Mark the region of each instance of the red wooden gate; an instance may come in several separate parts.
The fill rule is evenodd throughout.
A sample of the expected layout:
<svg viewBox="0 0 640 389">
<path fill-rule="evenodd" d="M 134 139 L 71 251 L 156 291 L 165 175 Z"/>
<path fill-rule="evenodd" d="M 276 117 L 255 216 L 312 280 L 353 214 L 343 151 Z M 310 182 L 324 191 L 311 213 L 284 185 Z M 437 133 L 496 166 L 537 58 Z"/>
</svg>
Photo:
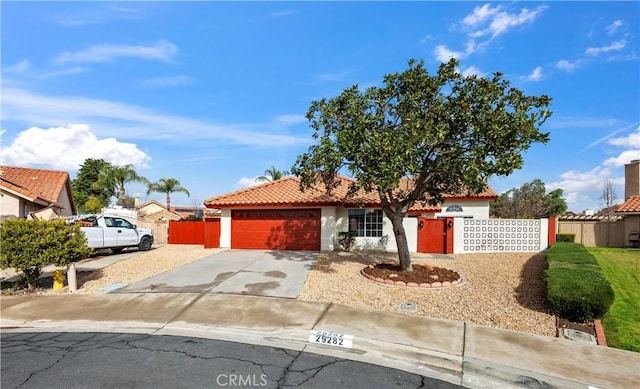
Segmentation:
<svg viewBox="0 0 640 389">
<path fill-rule="evenodd" d="M 446 253 L 446 231 L 447 219 L 429 219 L 420 217 L 418 220 L 418 244 L 417 251 L 421 253 Z"/>
<path fill-rule="evenodd" d="M 204 244 L 205 239 L 204 238 L 205 223 L 202 221 L 169 221 L 168 244 Z"/>
</svg>

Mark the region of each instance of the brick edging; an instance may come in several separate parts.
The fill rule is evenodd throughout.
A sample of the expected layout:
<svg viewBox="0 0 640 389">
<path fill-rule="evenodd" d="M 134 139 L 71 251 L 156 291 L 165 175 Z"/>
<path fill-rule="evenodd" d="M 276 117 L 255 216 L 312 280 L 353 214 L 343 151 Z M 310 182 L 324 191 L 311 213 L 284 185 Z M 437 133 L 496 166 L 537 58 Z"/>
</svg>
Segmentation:
<svg viewBox="0 0 640 389">
<path fill-rule="evenodd" d="M 601 320 L 594 320 L 594 324 L 596 335 L 596 340 L 598 345 L 607 347 L 607 343 L 604 331 L 602 325 Z"/>
<path fill-rule="evenodd" d="M 457 286 L 461 285 L 463 281 L 462 275 L 458 280 L 450 282 L 446 281 L 444 282 L 422 283 L 418 284 L 412 282 L 406 283 L 402 281 L 385 280 L 381 278 L 377 278 L 364 272 L 364 269 L 360 269 L 360 274 L 364 277 L 374 282 L 382 284 L 388 286 L 396 286 L 416 288 L 422 288 L 426 289 L 437 288 L 441 288 Z"/>
</svg>

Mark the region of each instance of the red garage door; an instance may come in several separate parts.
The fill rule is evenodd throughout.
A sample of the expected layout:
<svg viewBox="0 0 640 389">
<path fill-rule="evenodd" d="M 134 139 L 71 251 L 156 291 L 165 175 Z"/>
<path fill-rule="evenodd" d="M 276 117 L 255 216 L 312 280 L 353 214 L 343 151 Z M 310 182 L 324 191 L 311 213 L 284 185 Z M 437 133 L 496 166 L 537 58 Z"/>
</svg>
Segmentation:
<svg viewBox="0 0 640 389">
<path fill-rule="evenodd" d="M 320 251 L 320 209 L 288 209 L 286 210 L 233 210 L 231 216 L 231 248 L 256 249 L 293 250 L 307 250 Z"/>
</svg>

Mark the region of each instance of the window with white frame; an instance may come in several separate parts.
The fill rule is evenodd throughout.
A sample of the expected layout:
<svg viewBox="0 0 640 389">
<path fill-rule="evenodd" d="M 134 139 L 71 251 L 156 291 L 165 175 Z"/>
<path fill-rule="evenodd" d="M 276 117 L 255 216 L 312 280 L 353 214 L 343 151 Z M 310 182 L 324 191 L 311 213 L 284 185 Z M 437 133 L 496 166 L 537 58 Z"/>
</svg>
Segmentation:
<svg viewBox="0 0 640 389">
<path fill-rule="evenodd" d="M 355 231 L 357 237 L 382 237 L 383 229 L 383 214 L 382 210 L 351 209 L 348 211 L 349 227 L 349 231 Z"/>
</svg>

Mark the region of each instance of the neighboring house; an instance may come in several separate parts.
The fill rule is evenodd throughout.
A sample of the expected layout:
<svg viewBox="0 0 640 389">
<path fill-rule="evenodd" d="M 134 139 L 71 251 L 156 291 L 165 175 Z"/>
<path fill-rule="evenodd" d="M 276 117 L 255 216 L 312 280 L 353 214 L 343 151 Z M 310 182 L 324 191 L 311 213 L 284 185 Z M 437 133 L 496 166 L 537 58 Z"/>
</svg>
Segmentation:
<svg viewBox="0 0 640 389">
<path fill-rule="evenodd" d="M 72 192 L 71 183 L 68 172 L 49 170 L 8 166 L 0 166 L 0 216 L 5 217 L 26 217 L 30 214 L 51 216 L 51 212 L 60 216 L 69 216 L 77 214 Z"/>
<path fill-rule="evenodd" d="M 346 198 L 348 185 L 354 181 L 345 177 L 340 177 L 341 184 L 329 194 L 320 186 L 303 191 L 299 191 L 300 179 L 295 177 L 286 177 L 282 179 L 204 200 L 204 204 L 209 208 L 221 209 L 220 248 L 280 249 L 325 251 L 337 249 L 338 232 L 351 230 L 357 233 L 355 249 L 384 249 L 384 237 L 388 238 L 388 247 L 395 247 L 395 239 L 390 220 L 383 213 L 377 193 L 361 193 L 355 197 Z M 437 218 L 452 217 L 489 219 L 489 202 L 497 198 L 496 193 L 489 188 L 484 192 L 474 196 L 453 195 L 445 196 L 442 204 L 434 206 L 417 203 L 409 210 L 405 225 L 410 251 L 417 252 L 417 217 Z"/>
<path fill-rule="evenodd" d="M 202 219 L 205 215 L 206 207 L 188 206 L 170 206 L 170 210 L 180 215 L 186 219 Z"/>
<path fill-rule="evenodd" d="M 625 246 L 640 247 L 640 164 L 640 160 L 634 160 L 625 165 L 625 202 L 617 208 L 616 215 L 624 216 L 624 228 Z"/>
<path fill-rule="evenodd" d="M 175 212 L 167 210 L 165 205 L 155 200 L 150 200 L 136 207 L 136 211 L 138 212 L 138 216 L 142 219 L 151 220 L 173 220 L 175 221 L 183 219 L 183 216 Z"/>
</svg>

